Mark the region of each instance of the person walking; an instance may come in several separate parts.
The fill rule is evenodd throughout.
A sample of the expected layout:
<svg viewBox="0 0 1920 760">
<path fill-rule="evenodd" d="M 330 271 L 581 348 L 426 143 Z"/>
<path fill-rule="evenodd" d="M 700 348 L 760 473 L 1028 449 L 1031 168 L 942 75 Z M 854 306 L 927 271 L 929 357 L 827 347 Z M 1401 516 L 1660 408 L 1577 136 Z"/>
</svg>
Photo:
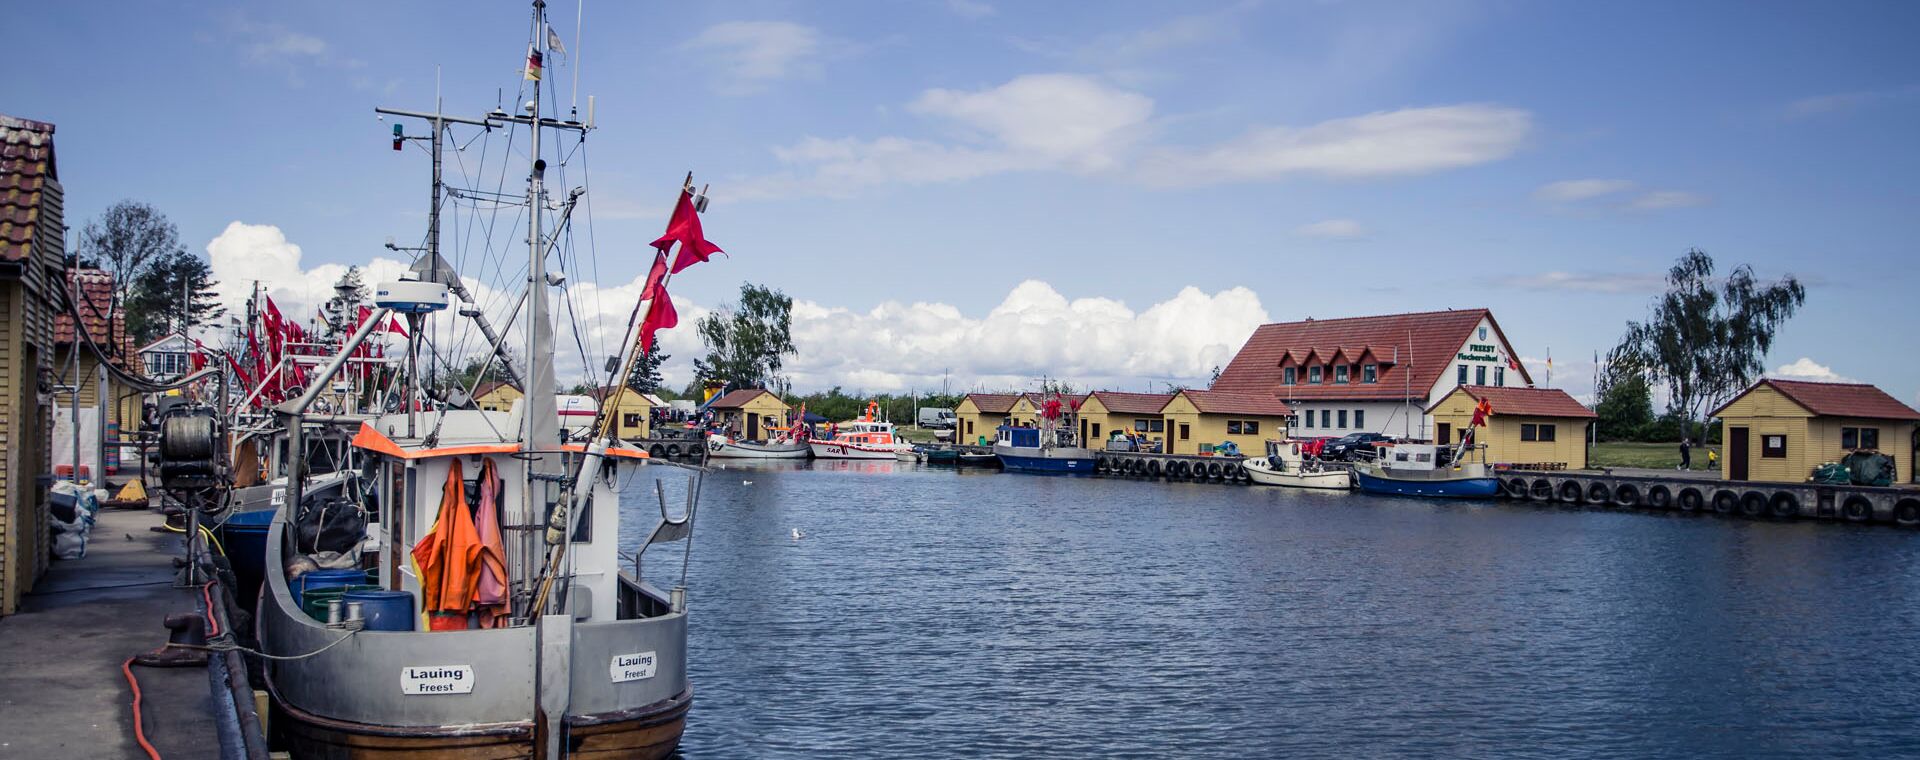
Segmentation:
<svg viewBox="0 0 1920 760">
<path fill-rule="evenodd" d="M 1680 460 L 1679 470 L 1691 470 L 1691 464 L 1690 459 L 1691 441 L 1689 438 L 1683 437 L 1679 447 Z"/>
</svg>

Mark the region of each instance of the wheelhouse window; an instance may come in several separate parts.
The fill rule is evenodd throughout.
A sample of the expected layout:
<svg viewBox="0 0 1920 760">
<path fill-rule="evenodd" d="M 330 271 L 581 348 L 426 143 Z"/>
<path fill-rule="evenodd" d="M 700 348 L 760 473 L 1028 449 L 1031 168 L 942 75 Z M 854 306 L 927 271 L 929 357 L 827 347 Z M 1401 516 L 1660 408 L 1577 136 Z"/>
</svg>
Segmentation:
<svg viewBox="0 0 1920 760">
<path fill-rule="evenodd" d="M 1339 365 L 1334 368 L 1334 384 L 1346 384 L 1349 380 L 1349 367 L 1346 365 Z"/>
<path fill-rule="evenodd" d="M 1283 375 L 1282 384 L 1287 385 L 1295 385 L 1297 381 L 1297 368 L 1293 367 L 1287 367 L 1283 369 Z"/>
<path fill-rule="evenodd" d="M 1322 381 L 1322 374 L 1323 368 L 1320 366 L 1313 366 L 1308 369 L 1308 384 L 1320 384 Z"/>
<path fill-rule="evenodd" d="M 1361 375 L 1363 383 L 1369 384 L 1376 383 L 1378 379 L 1378 370 L 1376 364 L 1367 364 L 1362 367 Z"/>
<path fill-rule="evenodd" d="M 1850 450 L 1855 449 L 1879 449 L 1879 428 L 1851 427 L 1842 427 L 1842 433 L 1841 448 Z"/>
<path fill-rule="evenodd" d="M 1785 458 L 1787 454 L 1786 436 L 1782 434 L 1762 434 L 1762 440 L 1763 458 Z"/>
</svg>

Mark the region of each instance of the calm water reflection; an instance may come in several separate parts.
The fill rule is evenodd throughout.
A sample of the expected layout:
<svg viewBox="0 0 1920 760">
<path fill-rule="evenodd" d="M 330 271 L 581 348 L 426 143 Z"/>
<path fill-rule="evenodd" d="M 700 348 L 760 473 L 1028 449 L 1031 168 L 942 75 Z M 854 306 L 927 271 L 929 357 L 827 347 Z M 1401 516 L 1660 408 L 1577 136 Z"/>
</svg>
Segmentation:
<svg viewBox="0 0 1920 760">
<path fill-rule="evenodd" d="M 692 665 L 697 697 L 682 751 L 687 758 L 977 756 L 1061 757 L 1476 756 L 1882 756 L 1920 752 L 1920 601 L 1914 569 L 1920 534 L 1890 529 L 1381 498 L 1249 487 L 1019 476 L 882 462 L 734 465 L 708 476 L 691 562 Z M 665 552 L 648 565 L 657 582 L 680 559 Z M 644 504 L 626 514 L 629 536 L 652 517 Z"/>
</svg>

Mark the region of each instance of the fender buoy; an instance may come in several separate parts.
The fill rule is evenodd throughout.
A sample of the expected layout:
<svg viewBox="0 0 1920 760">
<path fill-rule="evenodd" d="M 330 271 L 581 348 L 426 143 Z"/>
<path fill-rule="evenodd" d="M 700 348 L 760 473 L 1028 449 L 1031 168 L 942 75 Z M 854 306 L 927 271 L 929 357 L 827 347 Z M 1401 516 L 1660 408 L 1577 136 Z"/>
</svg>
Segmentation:
<svg viewBox="0 0 1920 760">
<path fill-rule="evenodd" d="M 1578 483 L 1573 481 L 1567 481 L 1562 483 L 1558 490 L 1559 492 L 1559 500 L 1563 502 L 1577 504 L 1581 502 L 1583 492 Z"/>
<path fill-rule="evenodd" d="M 1206 464 L 1208 478 L 1217 479 L 1222 478 L 1223 472 L 1221 465 L 1216 462 L 1210 462 Z"/>
<path fill-rule="evenodd" d="M 1531 500 L 1538 501 L 1550 501 L 1553 497 L 1553 489 L 1551 481 L 1543 478 L 1536 480 L 1531 484 L 1528 495 Z"/>
<path fill-rule="evenodd" d="M 664 453 L 664 447 L 659 444 L 654 444 L 649 447 L 648 452 L 650 456 L 656 458 L 663 457 Z"/>
<path fill-rule="evenodd" d="M 1743 515 L 1750 517 L 1758 517 L 1764 515 L 1768 508 L 1768 499 L 1765 494 L 1755 491 L 1749 491 L 1741 496 L 1739 507 Z"/>
<path fill-rule="evenodd" d="M 1189 468 L 1187 463 L 1183 461 L 1175 461 L 1168 464 L 1168 474 L 1173 477 L 1178 478 L 1185 478 L 1189 473 Z"/>
<path fill-rule="evenodd" d="M 1738 507 L 1739 499 L 1737 494 L 1729 490 L 1722 490 L 1717 492 L 1713 498 L 1713 511 L 1722 514 L 1730 514 Z"/>
<path fill-rule="evenodd" d="M 1920 525 L 1920 499 L 1902 499 L 1894 508 L 1893 516 L 1895 523 L 1906 526 Z"/>
<path fill-rule="evenodd" d="M 1672 496 L 1670 491 L 1665 485 L 1656 485 L 1649 489 L 1647 495 L 1647 504 L 1656 509 L 1666 509 L 1672 507 Z"/>
<path fill-rule="evenodd" d="M 1614 501 L 1622 506 L 1633 507 L 1639 506 L 1641 501 L 1641 495 L 1638 488 L 1634 485 L 1629 483 L 1623 483 L 1615 488 Z"/>
<path fill-rule="evenodd" d="M 1159 461 L 1155 460 L 1148 463 L 1147 472 L 1150 477 L 1159 478 L 1162 473 L 1162 467 Z"/>
<path fill-rule="evenodd" d="M 679 458 L 682 454 L 682 450 L 678 444 L 668 444 L 665 450 L 667 457 L 672 458 Z"/>
<path fill-rule="evenodd" d="M 1593 482 L 1586 488 L 1586 501 L 1593 504 L 1604 505 L 1611 503 L 1611 489 L 1603 482 Z"/>
<path fill-rule="evenodd" d="M 1769 502 L 1769 510 L 1771 515 L 1777 518 L 1790 518 L 1799 516 L 1800 504 L 1796 496 L 1790 492 L 1782 491 L 1773 495 Z"/>
<path fill-rule="evenodd" d="M 1699 490 L 1691 488 L 1686 488 L 1679 493 L 1678 504 L 1681 510 L 1690 512 L 1699 510 L 1703 505 L 1704 497 Z"/>
<path fill-rule="evenodd" d="M 1873 506 L 1870 500 L 1860 495 L 1849 496 L 1843 503 L 1842 510 L 1843 517 L 1847 520 L 1857 522 L 1865 522 L 1871 520 L 1873 516 Z"/>
</svg>

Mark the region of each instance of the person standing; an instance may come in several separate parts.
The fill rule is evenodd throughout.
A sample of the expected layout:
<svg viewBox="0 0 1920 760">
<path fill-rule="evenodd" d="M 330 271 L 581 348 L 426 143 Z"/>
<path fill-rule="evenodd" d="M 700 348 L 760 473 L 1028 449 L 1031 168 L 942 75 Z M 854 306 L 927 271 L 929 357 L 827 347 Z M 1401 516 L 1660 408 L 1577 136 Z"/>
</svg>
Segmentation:
<svg viewBox="0 0 1920 760">
<path fill-rule="evenodd" d="M 1689 438 L 1683 437 L 1679 447 L 1680 459 L 1680 465 L 1678 469 L 1683 470 L 1691 470 L 1691 465 L 1690 458 L 1691 442 Z"/>
</svg>

